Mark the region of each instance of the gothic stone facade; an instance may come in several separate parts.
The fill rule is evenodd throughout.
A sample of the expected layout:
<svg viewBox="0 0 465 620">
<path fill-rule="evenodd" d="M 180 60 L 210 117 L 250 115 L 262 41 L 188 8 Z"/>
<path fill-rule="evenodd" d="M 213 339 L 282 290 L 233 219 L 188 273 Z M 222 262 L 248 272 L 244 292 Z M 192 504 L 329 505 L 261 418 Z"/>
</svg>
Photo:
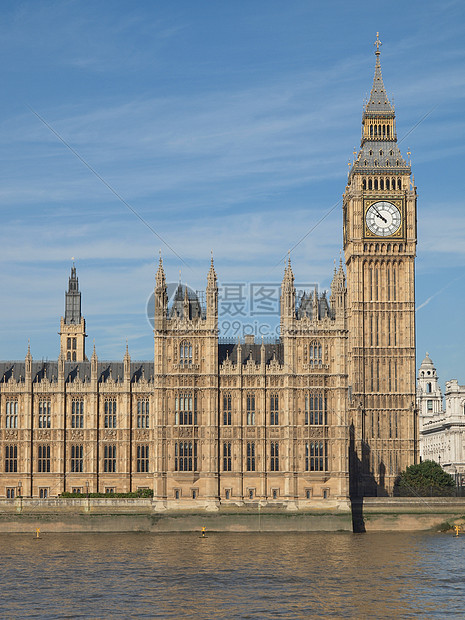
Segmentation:
<svg viewBox="0 0 465 620">
<path fill-rule="evenodd" d="M 342 262 L 334 272 L 330 295 L 308 292 L 297 305 L 292 267 L 288 260 L 281 287 L 280 340 L 272 344 L 255 343 L 251 337 L 242 342 L 223 344 L 218 341 L 218 288 L 213 259 L 208 273 L 205 306 L 181 284 L 169 305 L 162 259 L 156 272 L 154 320 L 154 361 L 136 362 L 126 353 L 122 362 L 99 362 L 94 348 L 90 363 L 85 356 L 85 327 L 76 270 L 72 269 L 60 331 L 60 354 L 57 362 L 34 362 L 29 349 L 25 361 L 0 363 L 0 495 L 54 496 L 65 491 L 128 492 L 143 488 L 153 489 L 154 497 L 168 505 L 195 501 L 230 502 L 260 500 L 304 503 L 327 498 L 346 500 L 351 494 L 389 493 L 397 473 L 416 460 L 414 337 L 414 265 L 416 238 L 416 193 L 410 169 L 397 147 L 394 109 L 387 98 L 382 79 L 377 45 L 374 84 L 363 114 L 361 147 L 352 166 L 344 196 L 344 249 L 347 280 Z"/>
</svg>

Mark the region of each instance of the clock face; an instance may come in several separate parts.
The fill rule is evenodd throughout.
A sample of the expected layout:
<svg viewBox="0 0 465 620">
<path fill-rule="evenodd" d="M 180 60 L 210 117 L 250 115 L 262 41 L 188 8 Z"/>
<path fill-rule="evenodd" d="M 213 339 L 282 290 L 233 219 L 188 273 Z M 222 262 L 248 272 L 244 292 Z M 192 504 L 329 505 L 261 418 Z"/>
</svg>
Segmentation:
<svg viewBox="0 0 465 620">
<path fill-rule="evenodd" d="M 387 201 L 380 201 L 371 205 L 366 212 L 366 223 L 368 228 L 374 235 L 383 237 L 392 235 L 398 231 L 401 224 L 401 214 L 397 206 Z"/>
</svg>

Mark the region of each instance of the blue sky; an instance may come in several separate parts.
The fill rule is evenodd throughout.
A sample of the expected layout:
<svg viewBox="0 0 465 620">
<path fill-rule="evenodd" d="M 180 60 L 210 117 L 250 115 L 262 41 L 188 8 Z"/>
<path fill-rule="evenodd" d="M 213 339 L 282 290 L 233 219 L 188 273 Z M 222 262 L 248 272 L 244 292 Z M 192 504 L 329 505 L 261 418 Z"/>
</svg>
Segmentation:
<svg viewBox="0 0 465 620">
<path fill-rule="evenodd" d="M 281 283 L 283 257 L 332 207 L 338 206 L 291 254 L 296 281 L 327 288 L 342 244 L 341 198 L 347 177 L 347 162 L 360 142 L 362 105 L 373 80 L 375 35 L 380 31 L 383 75 L 388 94 L 394 97 L 399 140 L 430 113 L 400 144 L 404 155 L 409 148 L 418 192 L 417 345 L 419 362 L 428 349 L 443 382 L 452 377 L 465 384 L 465 327 L 462 308 L 465 301 L 465 215 L 463 191 L 465 150 L 465 5 L 462 1 L 367 3 L 293 1 L 163 2 L 2 2 L 0 6 L 2 75 L 0 106 L 0 205 L 2 216 L 0 232 L 0 359 L 23 359 L 29 338 L 34 359 L 57 358 L 59 345 L 57 334 L 72 256 L 78 269 L 90 349 L 94 338 L 100 358 L 120 359 L 127 339 L 133 359 L 152 358 L 152 334 L 145 312 L 161 247 L 169 282 L 181 279 L 195 289 L 204 289 L 212 249 L 220 283 Z M 45 119 L 157 232 L 178 254 L 174 254 L 39 121 L 30 108 Z M 249 319 L 269 325 L 272 334 L 277 316 Z"/>
</svg>

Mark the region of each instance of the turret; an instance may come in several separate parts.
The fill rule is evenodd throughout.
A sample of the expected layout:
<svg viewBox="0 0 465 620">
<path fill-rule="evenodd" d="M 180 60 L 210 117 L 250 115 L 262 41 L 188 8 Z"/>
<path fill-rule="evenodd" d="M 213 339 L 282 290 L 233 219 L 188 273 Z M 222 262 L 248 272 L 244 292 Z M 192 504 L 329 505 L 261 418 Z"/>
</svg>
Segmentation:
<svg viewBox="0 0 465 620">
<path fill-rule="evenodd" d="M 207 321 L 211 322 L 211 328 L 217 328 L 218 312 L 218 291 L 217 278 L 214 266 L 213 257 L 212 255 L 210 268 L 207 277 L 206 302 L 206 315 Z"/>
<path fill-rule="evenodd" d="M 155 330 L 163 330 L 165 327 L 165 323 L 167 316 L 168 305 L 167 288 L 165 274 L 162 259 L 160 254 L 158 269 L 156 275 L 156 282 L 154 295 L 155 299 L 154 318 L 154 326 Z"/>
<path fill-rule="evenodd" d="M 28 341 L 28 346 L 27 353 L 25 359 L 25 379 L 26 385 L 30 385 L 31 384 L 32 376 L 32 357 L 30 349 L 30 344 Z"/>
<path fill-rule="evenodd" d="M 290 256 L 288 262 L 285 268 L 281 289 L 281 335 L 284 335 L 284 332 L 291 328 L 295 318 L 295 297 L 296 295 L 294 283 L 294 276 L 291 265 Z"/>
<path fill-rule="evenodd" d="M 428 353 L 426 355 L 419 369 L 417 381 L 417 402 L 420 419 L 420 429 L 428 422 L 432 421 L 443 414 L 443 404 L 442 393 L 440 388 L 436 369 Z"/>
<path fill-rule="evenodd" d="M 345 315 L 346 299 L 347 292 L 345 275 L 341 256 L 339 267 L 339 269 L 334 268 L 334 273 L 331 285 L 331 290 L 330 303 L 332 314 L 335 319 L 344 319 Z"/>
<path fill-rule="evenodd" d="M 128 344 L 126 341 L 126 349 L 125 354 L 123 359 L 124 373 L 124 381 L 126 384 L 130 383 L 131 375 L 130 366 L 131 368 L 131 358 L 129 354 L 128 348 Z"/>
<path fill-rule="evenodd" d="M 61 317 L 60 326 L 60 351 L 68 361 L 83 361 L 87 359 L 85 355 L 85 340 L 86 336 L 85 329 L 85 320 L 81 313 L 81 294 L 79 290 L 79 285 L 76 273 L 76 268 L 73 263 L 69 280 L 68 289 L 65 293 L 65 316 Z"/>
<path fill-rule="evenodd" d="M 95 344 L 94 342 L 93 348 L 93 352 L 91 358 L 91 380 L 95 385 L 98 379 L 98 358 L 96 352 Z"/>
</svg>

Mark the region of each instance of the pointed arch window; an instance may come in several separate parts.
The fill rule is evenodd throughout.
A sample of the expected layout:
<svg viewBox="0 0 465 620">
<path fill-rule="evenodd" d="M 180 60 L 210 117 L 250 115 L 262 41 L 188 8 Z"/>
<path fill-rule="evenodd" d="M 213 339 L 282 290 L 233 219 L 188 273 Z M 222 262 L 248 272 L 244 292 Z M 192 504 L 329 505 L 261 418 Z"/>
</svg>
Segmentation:
<svg viewBox="0 0 465 620">
<path fill-rule="evenodd" d="M 187 341 L 182 341 L 179 348 L 179 358 L 181 366 L 187 367 L 192 365 L 192 344 Z"/>
<path fill-rule="evenodd" d="M 149 400 L 146 398 L 142 398 L 137 401 L 137 428 L 149 428 Z"/>
<path fill-rule="evenodd" d="M 232 421 L 232 398 L 230 393 L 223 394 L 223 423 L 226 427 L 226 425 L 231 425 Z"/>
<path fill-rule="evenodd" d="M 51 416 L 50 412 L 51 408 L 51 400 L 40 399 L 39 402 L 39 411 L 38 422 L 39 428 L 51 428 Z"/>
<path fill-rule="evenodd" d="M 106 398 L 104 405 L 104 428 L 116 428 L 117 424 L 117 415 L 116 402 L 116 398 L 112 397 L 113 398 Z"/>
<path fill-rule="evenodd" d="M 278 394 L 272 394 L 270 397 L 270 424 L 273 425 L 278 425 L 279 423 L 279 398 Z"/>
<path fill-rule="evenodd" d="M 323 425 L 327 424 L 327 400 L 323 393 L 319 392 L 314 393 L 307 393 L 305 396 L 305 425 Z"/>
<path fill-rule="evenodd" d="M 255 394 L 251 393 L 247 394 L 247 425 L 255 425 Z"/>
<path fill-rule="evenodd" d="M 310 367 L 318 367 L 322 365 L 322 350 L 321 343 L 315 340 L 310 343 L 309 348 L 309 361 Z"/>
<path fill-rule="evenodd" d="M 73 398 L 71 405 L 71 428 L 83 428 L 84 410 L 84 404 L 83 399 L 79 398 Z"/>
<path fill-rule="evenodd" d="M 6 428 L 18 428 L 18 402 L 15 398 L 14 400 L 8 400 L 6 403 Z"/>
<path fill-rule="evenodd" d="M 175 425 L 197 425 L 197 399 L 196 394 L 190 393 L 181 393 L 175 396 Z"/>
</svg>

